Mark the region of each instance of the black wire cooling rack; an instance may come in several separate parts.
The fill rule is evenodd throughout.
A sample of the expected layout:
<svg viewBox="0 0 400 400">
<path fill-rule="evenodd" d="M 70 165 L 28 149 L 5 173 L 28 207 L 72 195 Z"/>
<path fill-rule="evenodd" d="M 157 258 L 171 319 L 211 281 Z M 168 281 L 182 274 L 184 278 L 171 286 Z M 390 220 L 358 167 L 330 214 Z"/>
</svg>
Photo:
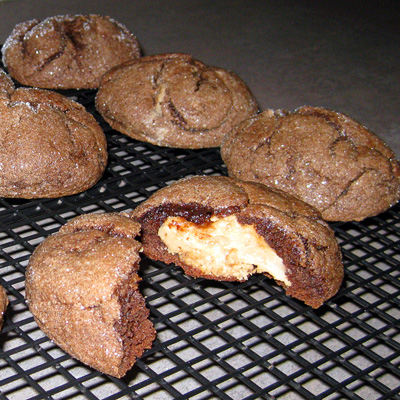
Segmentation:
<svg viewBox="0 0 400 400">
<path fill-rule="evenodd" d="M 96 212 L 129 211 L 162 187 L 184 176 L 197 174 L 218 175 L 226 174 L 218 149 L 190 150 L 163 148 L 136 141 L 114 131 L 96 113 L 94 106 L 95 91 L 67 91 L 67 95 L 82 103 L 99 121 L 107 135 L 109 148 L 109 166 L 99 184 L 82 194 L 55 199 L 28 201 L 0 199 L 0 283 L 6 288 L 10 301 L 0 339 L 0 399 L 144 399 L 148 400 L 189 399 L 203 400 L 216 399 L 232 400 L 269 399 L 291 400 L 304 399 L 352 399 L 357 400 L 400 399 L 400 209 L 399 204 L 385 213 L 360 223 L 332 224 L 342 248 L 345 268 L 345 279 L 339 294 L 316 311 L 287 296 L 272 280 L 262 276 L 254 276 L 245 283 L 217 282 L 187 277 L 178 267 L 143 259 L 140 273 L 143 279 L 141 287 L 158 334 L 152 349 L 147 351 L 124 378 L 117 379 L 100 373 L 71 358 L 48 339 L 37 326 L 24 301 L 24 272 L 30 256 L 38 244 L 70 219 L 80 214 Z"/>
</svg>

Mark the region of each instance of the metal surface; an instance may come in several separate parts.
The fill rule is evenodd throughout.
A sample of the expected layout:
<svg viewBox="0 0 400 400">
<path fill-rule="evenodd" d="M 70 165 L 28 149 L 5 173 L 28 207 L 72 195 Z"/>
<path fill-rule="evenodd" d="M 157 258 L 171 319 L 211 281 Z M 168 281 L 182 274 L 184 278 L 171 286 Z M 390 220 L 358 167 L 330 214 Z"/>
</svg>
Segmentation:
<svg viewBox="0 0 400 400">
<path fill-rule="evenodd" d="M 84 193 L 64 198 L 33 201 L 0 199 L 0 283 L 6 288 L 10 301 L 0 339 L 0 399 L 196 399 L 283 399 L 287 400 L 308 399 L 400 399 L 400 255 L 400 205 L 383 214 L 360 223 L 332 224 L 343 251 L 345 270 L 344 284 L 338 295 L 316 311 L 285 295 L 284 291 L 271 280 L 262 276 L 255 276 L 245 283 L 216 282 L 187 277 L 179 267 L 153 262 L 143 257 L 140 273 L 143 279 L 141 287 L 158 335 L 151 350 L 147 351 L 122 380 L 101 374 L 73 359 L 51 342 L 38 328 L 24 301 L 24 271 L 33 250 L 38 244 L 70 219 L 83 213 L 131 210 L 158 189 L 184 176 L 196 174 L 227 174 L 217 149 L 189 150 L 162 148 L 133 140 L 112 130 L 96 113 L 94 106 L 95 91 L 63 92 L 82 103 L 98 119 L 108 138 L 110 160 L 106 173 L 97 185 Z"/>
</svg>

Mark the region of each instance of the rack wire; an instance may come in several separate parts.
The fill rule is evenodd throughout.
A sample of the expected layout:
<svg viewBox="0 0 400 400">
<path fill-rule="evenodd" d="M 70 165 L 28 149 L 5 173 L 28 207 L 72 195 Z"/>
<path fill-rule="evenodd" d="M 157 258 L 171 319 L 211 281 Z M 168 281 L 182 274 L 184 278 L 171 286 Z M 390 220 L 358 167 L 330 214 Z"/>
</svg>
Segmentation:
<svg viewBox="0 0 400 400">
<path fill-rule="evenodd" d="M 274 399 L 286 400 L 311 399 L 343 399 L 366 400 L 400 399 L 400 206 L 396 205 L 387 212 L 364 221 L 332 224 L 342 249 L 345 269 L 344 283 L 338 294 L 316 311 L 287 295 L 274 281 L 262 276 L 255 276 L 242 283 L 218 282 L 187 277 L 179 267 L 152 261 L 143 256 L 140 272 L 142 279 L 141 290 L 145 297 L 158 335 L 153 347 L 142 356 L 124 378 L 118 379 L 100 373 L 72 358 L 47 338 L 38 327 L 28 309 L 24 298 L 25 270 L 31 254 L 38 244 L 72 218 L 80 214 L 96 212 L 130 211 L 161 187 L 188 175 L 227 175 L 218 149 L 193 150 L 164 148 L 136 141 L 111 129 L 96 112 L 94 105 L 95 90 L 62 92 L 84 105 L 99 121 L 108 138 L 109 163 L 104 176 L 94 187 L 81 194 L 56 199 L 26 200 L 0 199 L 0 283 L 6 288 L 10 301 L 0 339 L 0 399 L 163 399 L 229 400 Z"/>
</svg>

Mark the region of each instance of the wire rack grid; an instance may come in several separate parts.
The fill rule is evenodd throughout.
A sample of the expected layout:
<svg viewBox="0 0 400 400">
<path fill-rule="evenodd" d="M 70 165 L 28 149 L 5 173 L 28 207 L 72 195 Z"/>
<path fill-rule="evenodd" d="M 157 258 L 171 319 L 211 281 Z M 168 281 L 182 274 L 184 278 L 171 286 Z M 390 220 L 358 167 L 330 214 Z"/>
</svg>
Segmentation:
<svg viewBox="0 0 400 400">
<path fill-rule="evenodd" d="M 158 335 L 154 344 L 121 380 L 100 373 L 80 363 L 61 350 L 40 331 L 28 309 L 24 297 L 25 269 L 33 251 L 38 244 L 72 218 L 80 214 L 131 210 L 161 187 L 185 176 L 200 174 L 211 175 L 227 175 L 218 149 L 194 150 L 163 148 L 133 140 L 111 129 L 96 112 L 94 105 L 95 90 L 64 92 L 81 103 L 96 117 L 107 135 L 109 156 L 108 167 L 102 179 L 92 188 L 81 194 L 62 198 L 31 201 L 0 199 L 0 283 L 6 288 L 10 301 L 0 339 L 0 399 L 163 399 L 229 400 L 274 399 L 290 400 L 307 399 L 343 399 L 366 400 L 400 399 L 400 255 L 400 206 L 396 205 L 386 213 L 359 223 L 354 222 L 332 224 L 342 249 L 345 269 L 345 279 L 340 292 L 319 309 L 314 310 L 291 298 L 273 281 L 263 276 L 254 276 L 244 283 L 217 282 L 187 277 L 177 266 L 155 262 L 143 257 L 140 272 L 142 279 L 141 290 L 145 297 Z"/>
</svg>

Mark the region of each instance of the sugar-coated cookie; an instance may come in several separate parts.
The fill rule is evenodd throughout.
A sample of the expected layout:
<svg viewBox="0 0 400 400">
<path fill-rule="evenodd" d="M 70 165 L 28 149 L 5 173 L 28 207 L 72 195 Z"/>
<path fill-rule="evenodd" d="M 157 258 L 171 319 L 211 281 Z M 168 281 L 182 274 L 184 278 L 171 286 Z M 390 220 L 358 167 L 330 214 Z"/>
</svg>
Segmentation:
<svg viewBox="0 0 400 400">
<path fill-rule="evenodd" d="M 21 88 L 15 89 L 10 77 L 0 70 L 0 196 L 14 198 L 51 198 L 75 194 L 90 188 L 100 179 L 106 167 L 108 158 L 106 137 L 104 133 L 95 119 L 82 105 L 60 94 L 48 90 L 32 88 Z"/>
<path fill-rule="evenodd" d="M 400 168 L 393 152 L 380 138 L 359 123 L 344 114 L 319 107 L 306 107 L 300 108 L 293 112 L 278 110 L 267 110 L 237 126 L 225 138 L 221 148 L 221 154 L 231 176 L 241 179 L 259 182 L 285 191 L 316 207 L 322 213 L 323 219 L 331 221 L 342 221 L 361 220 L 378 214 L 386 210 L 400 199 Z"/>
<path fill-rule="evenodd" d="M 243 281 L 253 274 L 261 273 L 273 278 L 285 288 L 287 294 L 299 299 L 316 309 L 338 292 L 343 278 L 343 267 L 340 250 L 333 231 L 313 207 L 284 192 L 253 182 L 246 182 L 224 176 L 195 176 L 180 180 L 158 191 L 132 211 L 130 216 L 141 224 L 142 232 L 141 238 L 144 254 L 153 259 L 180 265 L 189 276 L 228 281 Z"/>
<path fill-rule="evenodd" d="M 96 107 L 105 120 L 115 129 L 135 139 L 163 146 L 195 149 L 220 146 L 224 135 L 241 121 L 255 114 L 259 110 L 256 102 L 245 83 L 234 73 L 221 68 L 208 66 L 189 55 L 174 53 L 143 57 L 115 68 L 104 75 L 96 99 Z"/>
<path fill-rule="evenodd" d="M 155 331 L 151 322 L 148 318 L 149 313 L 139 289 L 140 278 L 138 274 L 140 245 L 135 239 L 140 230 L 139 224 L 124 216 L 114 213 L 90 214 L 77 217 L 66 224 L 55 234 L 47 238 L 36 249 L 30 259 L 26 273 L 26 296 L 29 307 L 39 326 L 49 338 L 71 355 L 86 364 L 104 373 L 118 377 L 125 375 L 145 349 L 150 348 L 155 336 Z"/>
<path fill-rule="evenodd" d="M 86 89 L 95 88 L 99 86 L 101 76 L 109 69 L 123 62 L 140 57 L 140 47 L 137 38 L 122 24 L 107 16 L 91 15 L 61 15 L 49 17 L 42 21 L 34 19 L 18 24 L 6 40 L 2 49 L 3 61 L 12 77 L 24 85 L 50 89 Z"/>
</svg>

